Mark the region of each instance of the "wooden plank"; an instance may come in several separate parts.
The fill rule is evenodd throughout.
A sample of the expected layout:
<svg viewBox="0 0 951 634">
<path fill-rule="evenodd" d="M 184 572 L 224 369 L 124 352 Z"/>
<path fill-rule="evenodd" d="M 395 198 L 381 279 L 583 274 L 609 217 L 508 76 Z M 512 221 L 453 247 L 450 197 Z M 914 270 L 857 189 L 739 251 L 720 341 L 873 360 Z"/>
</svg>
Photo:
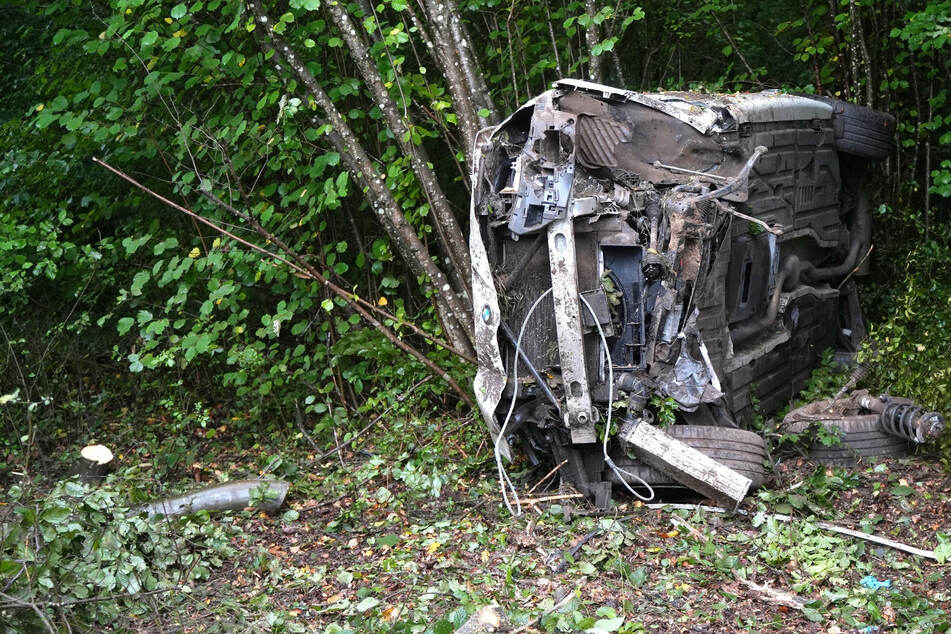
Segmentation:
<svg viewBox="0 0 951 634">
<path fill-rule="evenodd" d="M 701 452 L 670 436 L 658 428 L 643 422 L 622 428 L 620 435 L 621 440 L 631 445 L 638 458 L 651 466 L 664 472 L 681 484 L 694 490 L 731 508 L 736 508 L 746 495 L 752 483 L 750 479 L 709 457 Z"/>
</svg>

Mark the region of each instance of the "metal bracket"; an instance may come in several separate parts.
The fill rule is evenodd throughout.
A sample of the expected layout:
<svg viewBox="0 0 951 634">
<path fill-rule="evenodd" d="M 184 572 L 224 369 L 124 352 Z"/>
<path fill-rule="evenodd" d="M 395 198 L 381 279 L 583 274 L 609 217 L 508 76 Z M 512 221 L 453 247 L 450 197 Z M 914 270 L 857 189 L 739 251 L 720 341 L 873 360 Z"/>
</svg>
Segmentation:
<svg viewBox="0 0 951 634">
<path fill-rule="evenodd" d="M 559 349 L 559 355 L 567 409 L 565 421 L 570 430 L 573 444 L 597 442 L 594 425 L 597 418 L 596 410 L 592 406 L 586 370 L 577 273 L 576 251 L 573 220 L 569 217 L 555 220 L 548 227 L 548 242 L 553 294 L 555 322 Z"/>
</svg>

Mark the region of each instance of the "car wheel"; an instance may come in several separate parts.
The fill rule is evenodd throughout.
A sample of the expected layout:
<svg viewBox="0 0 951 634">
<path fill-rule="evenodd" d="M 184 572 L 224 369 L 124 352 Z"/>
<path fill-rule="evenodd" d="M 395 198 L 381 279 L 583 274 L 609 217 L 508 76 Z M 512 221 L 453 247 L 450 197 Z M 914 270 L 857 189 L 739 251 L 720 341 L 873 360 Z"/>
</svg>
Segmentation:
<svg viewBox="0 0 951 634">
<path fill-rule="evenodd" d="M 894 135 L 896 127 L 896 119 L 891 115 L 864 107 L 833 99 L 833 124 L 836 150 L 870 160 L 883 160 L 888 156 L 894 145 Z"/>
<path fill-rule="evenodd" d="M 753 432 L 732 428 L 691 425 L 674 425 L 663 430 L 668 434 L 747 477 L 752 481 L 751 488 L 760 488 L 765 482 L 767 477 L 765 440 Z M 638 460 L 625 456 L 615 461 L 618 467 L 641 478 L 652 486 L 665 487 L 680 487 L 681 485 L 668 475 Z M 618 476 L 608 469 L 608 478 L 619 484 Z M 640 484 L 629 478 L 624 478 L 633 484 Z"/>
<path fill-rule="evenodd" d="M 813 442 L 809 449 L 809 457 L 823 464 L 846 466 L 855 464 L 859 458 L 884 457 L 901 457 L 909 455 L 912 445 L 907 441 L 884 431 L 880 426 L 878 414 L 850 416 L 828 420 L 812 421 L 822 425 L 831 433 L 837 433 L 841 439 L 838 445 L 827 446 L 817 441 Z M 788 424 L 784 429 L 787 433 L 802 434 L 807 433 L 812 422 L 802 421 Z"/>
</svg>

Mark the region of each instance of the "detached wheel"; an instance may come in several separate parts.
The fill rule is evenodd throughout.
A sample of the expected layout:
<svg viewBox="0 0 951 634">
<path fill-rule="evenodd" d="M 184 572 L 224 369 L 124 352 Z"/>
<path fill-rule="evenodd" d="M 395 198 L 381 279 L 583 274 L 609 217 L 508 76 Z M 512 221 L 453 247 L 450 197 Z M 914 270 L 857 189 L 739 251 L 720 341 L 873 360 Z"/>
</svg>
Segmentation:
<svg viewBox="0 0 951 634">
<path fill-rule="evenodd" d="M 828 433 L 837 433 L 840 438 L 839 444 L 834 446 L 826 446 L 816 440 L 809 448 L 809 457 L 823 464 L 842 466 L 854 465 L 860 458 L 885 457 L 903 457 L 911 454 L 912 444 L 881 429 L 878 414 L 850 416 L 836 419 L 813 421 L 802 421 L 789 424 L 784 428 L 790 433 L 801 434 L 807 433 L 811 424 L 819 424 L 825 427 Z"/>
<path fill-rule="evenodd" d="M 883 160 L 888 156 L 894 145 L 894 135 L 897 123 L 894 117 L 886 113 L 838 100 L 833 100 L 833 123 L 835 148 L 839 151 L 871 160 Z"/>
<path fill-rule="evenodd" d="M 752 480 L 751 488 L 759 488 L 765 483 L 767 475 L 765 466 L 766 454 L 765 441 L 756 433 L 739 429 L 708 426 L 686 425 L 674 425 L 664 429 L 666 433 L 747 477 Z M 615 460 L 618 467 L 641 478 L 652 486 L 665 487 L 682 487 L 679 483 L 666 474 L 638 460 L 624 456 Z M 606 469 L 606 478 L 620 485 L 618 477 L 612 470 Z M 641 484 L 635 480 L 627 480 L 634 486 Z"/>
</svg>

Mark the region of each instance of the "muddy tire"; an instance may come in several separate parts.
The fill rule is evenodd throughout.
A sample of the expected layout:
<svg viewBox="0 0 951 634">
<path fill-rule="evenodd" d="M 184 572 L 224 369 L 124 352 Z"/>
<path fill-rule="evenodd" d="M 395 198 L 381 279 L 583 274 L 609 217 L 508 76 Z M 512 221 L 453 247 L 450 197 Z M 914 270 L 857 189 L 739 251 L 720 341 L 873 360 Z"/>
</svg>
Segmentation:
<svg viewBox="0 0 951 634">
<path fill-rule="evenodd" d="M 896 126 L 896 119 L 891 115 L 864 107 L 837 100 L 832 100 L 834 137 L 835 148 L 841 152 L 876 161 L 885 159 L 894 147 L 894 137 Z"/>
<path fill-rule="evenodd" d="M 756 433 L 738 429 L 719 427 L 687 425 L 675 425 L 664 430 L 668 434 L 733 469 L 752 480 L 751 489 L 760 487 L 766 482 L 767 472 L 765 467 L 766 453 L 765 441 Z M 652 486 L 663 487 L 679 487 L 683 486 L 666 474 L 635 459 L 623 457 L 614 461 L 620 468 L 641 478 Z M 607 476 L 612 482 L 619 483 L 618 476 L 608 469 Z M 641 484 L 633 480 L 632 485 Z"/>
<path fill-rule="evenodd" d="M 841 438 L 839 444 L 834 446 L 826 446 L 818 442 L 813 442 L 809 449 L 808 456 L 812 459 L 823 464 L 843 466 L 853 465 L 861 458 L 888 457 L 901 457 L 909 455 L 912 450 L 912 443 L 884 431 L 879 424 L 879 415 L 859 415 L 815 422 L 823 425 L 829 430 L 836 430 Z M 807 421 L 788 424 L 784 431 L 797 434 L 807 433 L 811 423 Z"/>
</svg>

